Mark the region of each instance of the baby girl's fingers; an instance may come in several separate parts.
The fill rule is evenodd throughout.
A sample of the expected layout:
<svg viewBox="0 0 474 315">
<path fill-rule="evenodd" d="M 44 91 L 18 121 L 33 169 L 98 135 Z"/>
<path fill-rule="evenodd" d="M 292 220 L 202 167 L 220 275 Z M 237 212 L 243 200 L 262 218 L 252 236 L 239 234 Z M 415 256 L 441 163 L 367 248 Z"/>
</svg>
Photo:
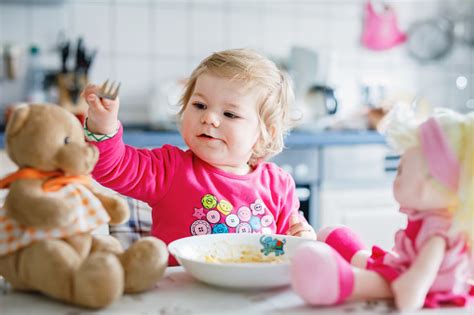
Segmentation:
<svg viewBox="0 0 474 315">
<path fill-rule="evenodd" d="M 301 237 L 309 239 L 316 240 L 317 239 L 316 234 L 312 228 L 307 224 L 306 223 L 302 230 L 296 230 L 291 233 L 292 236 Z"/>
<path fill-rule="evenodd" d="M 290 216 L 289 225 L 292 226 L 299 223 L 300 221 L 299 215 L 295 214 L 293 214 Z"/>
<path fill-rule="evenodd" d="M 302 232 L 310 230 L 309 229 L 309 227 L 305 224 L 301 223 L 298 223 L 291 225 L 287 233 L 287 234 L 296 236 L 295 235 Z"/>
<path fill-rule="evenodd" d="M 94 106 L 96 107 L 102 104 L 97 103 L 98 98 L 96 96 L 96 90 L 97 92 L 96 86 L 88 84 L 84 90 L 83 89 L 82 95 L 85 99 L 89 106 Z"/>
<path fill-rule="evenodd" d="M 96 86 L 92 84 L 88 84 L 84 89 L 82 92 L 82 96 L 85 98 L 91 94 L 95 94 L 97 92 L 97 88 Z"/>
<path fill-rule="evenodd" d="M 310 231 L 302 231 L 304 232 L 300 232 L 292 236 L 295 236 L 309 239 L 316 240 L 316 236 L 314 232 Z"/>
<path fill-rule="evenodd" d="M 86 101 L 91 108 L 98 111 L 102 111 L 105 110 L 104 106 L 100 99 L 94 94 L 90 94 L 86 96 Z"/>
<path fill-rule="evenodd" d="M 119 97 L 118 99 L 118 96 L 117 99 L 113 100 L 108 99 L 104 98 L 101 99 L 103 106 L 108 110 L 112 110 L 113 108 L 117 106 Z"/>
</svg>

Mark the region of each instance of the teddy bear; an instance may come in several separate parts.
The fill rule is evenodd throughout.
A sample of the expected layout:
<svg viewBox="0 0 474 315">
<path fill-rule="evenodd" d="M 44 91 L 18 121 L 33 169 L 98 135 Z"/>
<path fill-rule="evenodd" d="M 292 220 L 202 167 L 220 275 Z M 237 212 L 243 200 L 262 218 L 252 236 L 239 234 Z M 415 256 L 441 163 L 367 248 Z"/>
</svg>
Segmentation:
<svg viewBox="0 0 474 315">
<path fill-rule="evenodd" d="M 121 224 L 129 218 L 129 209 L 126 202 L 116 195 L 112 195 L 92 184 L 89 176 L 98 158 L 98 149 L 85 142 L 81 124 L 75 116 L 61 107 L 53 104 L 28 104 L 15 110 L 6 126 L 5 145 L 8 156 L 19 167 L 18 171 L 0 180 L 0 188 L 9 188 L 4 205 L 0 210 L 0 273 L 16 290 L 36 291 L 64 302 L 88 308 L 103 308 L 116 300 L 124 293 L 135 293 L 151 289 L 162 276 L 169 260 L 166 244 L 155 237 L 146 237 L 136 241 L 125 252 L 119 241 L 111 236 L 93 234 L 92 231 L 102 224 Z"/>
</svg>

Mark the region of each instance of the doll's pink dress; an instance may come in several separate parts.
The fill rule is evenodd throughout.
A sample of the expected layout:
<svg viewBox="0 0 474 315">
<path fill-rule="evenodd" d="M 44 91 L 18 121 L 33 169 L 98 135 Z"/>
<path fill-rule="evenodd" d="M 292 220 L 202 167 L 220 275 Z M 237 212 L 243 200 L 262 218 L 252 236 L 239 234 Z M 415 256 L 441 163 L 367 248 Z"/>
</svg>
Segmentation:
<svg viewBox="0 0 474 315">
<path fill-rule="evenodd" d="M 454 234 L 448 231 L 451 226 L 451 216 L 446 210 L 426 211 L 419 211 L 403 208 L 399 210 L 408 216 L 408 223 L 406 228 L 398 231 L 395 236 L 395 244 L 392 251 L 385 251 L 375 245 L 372 249 L 372 254 L 367 263 L 367 269 L 376 271 L 389 282 L 393 281 L 401 274 L 407 270 L 414 261 L 425 241 L 436 235 L 444 237 L 448 246 L 437 276 L 425 299 L 425 307 L 437 307 L 441 304 L 452 304 L 462 306 L 474 298 L 474 286 L 467 281 L 472 278 L 471 269 L 470 253 L 465 238 L 459 233 Z"/>
</svg>

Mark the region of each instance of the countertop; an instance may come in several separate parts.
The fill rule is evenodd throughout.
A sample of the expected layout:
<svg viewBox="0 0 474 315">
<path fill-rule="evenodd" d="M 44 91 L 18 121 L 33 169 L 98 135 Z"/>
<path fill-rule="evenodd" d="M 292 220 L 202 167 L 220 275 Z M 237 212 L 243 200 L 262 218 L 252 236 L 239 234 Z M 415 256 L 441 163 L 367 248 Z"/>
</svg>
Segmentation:
<svg viewBox="0 0 474 315">
<path fill-rule="evenodd" d="M 20 293 L 7 288 L 4 282 L 0 281 L 0 314 L 4 315 L 43 314 L 53 315 L 57 314 L 66 315 L 93 314 L 139 314 L 143 315 L 156 314 L 296 314 L 400 314 L 393 307 L 392 303 L 387 300 L 368 302 L 347 303 L 336 307 L 324 307 L 316 308 L 308 306 L 288 287 L 257 291 L 235 290 L 224 289 L 207 285 L 199 282 L 186 273 L 182 267 L 168 267 L 163 278 L 154 289 L 145 293 L 132 295 L 126 295 L 107 308 L 97 311 L 92 311 L 60 303 L 39 294 Z M 474 314 L 474 307 L 468 308 L 446 308 L 430 310 L 424 309 L 414 314 L 441 314 L 445 315 L 466 314 Z"/>
<path fill-rule="evenodd" d="M 327 131 L 313 132 L 295 131 L 291 132 L 285 140 L 285 146 L 288 148 L 302 148 L 333 145 L 345 145 L 368 144 L 381 144 L 385 143 L 384 137 L 376 131 L 353 131 L 345 130 L 343 131 Z M 178 131 L 156 131 L 143 129 L 129 128 L 124 128 L 124 143 L 140 147 L 157 147 L 166 144 L 170 144 L 178 146 L 185 146 L 182 138 Z M 0 131 L 0 148 L 4 148 L 4 133 Z"/>
</svg>

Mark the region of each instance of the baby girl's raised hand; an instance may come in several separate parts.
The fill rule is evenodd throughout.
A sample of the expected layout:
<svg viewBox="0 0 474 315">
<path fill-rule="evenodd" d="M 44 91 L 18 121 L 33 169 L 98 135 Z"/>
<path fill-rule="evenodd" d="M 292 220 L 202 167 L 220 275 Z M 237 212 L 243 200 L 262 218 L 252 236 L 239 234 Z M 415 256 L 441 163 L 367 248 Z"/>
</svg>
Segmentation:
<svg viewBox="0 0 474 315">
<path fill-rule="evenodd" d="M 296 236 L 311 239 L 316 240 L 316 234 L 312 226 L 307 223 L 306 220 L 301 220 L 300 216 L 297 214 L 293 214 L 290 218 L 289 228 L 287 232 L 288 235 Z"/>
<path fill-rule="evenodd" d="M 110 134 L 116 131 L 118 126 L 118 120 L 119 100 L 118 96 L 115 100 L 106 99 L 97 97 L 97 93 L 100 87 L 89 83 L 83 91 L 83 95 L 86 101 L 89 106 L 88 110 L 87 127 L 92 133 L 103 134 Z"/>
</svg>

